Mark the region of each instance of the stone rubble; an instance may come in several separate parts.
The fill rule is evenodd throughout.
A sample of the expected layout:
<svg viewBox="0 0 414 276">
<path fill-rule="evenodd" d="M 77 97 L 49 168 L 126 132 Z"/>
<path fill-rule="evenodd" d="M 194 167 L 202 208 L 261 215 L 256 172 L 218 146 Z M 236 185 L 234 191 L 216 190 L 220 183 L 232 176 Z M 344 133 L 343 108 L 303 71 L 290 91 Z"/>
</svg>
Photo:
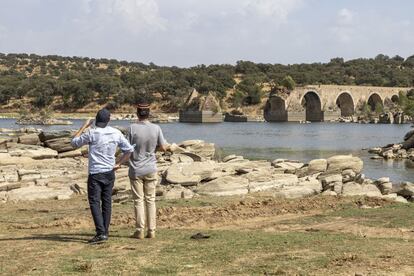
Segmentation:
<svg viewBox="0 0 414 276">
<path fill-rule="evenodd" d="M 403 142 L 395 144 L 390 144 L 383 147 L 376 147 L 368 149 L 368 153 L 374 154 L 370 159 L 380 159 L 391 160 L 408 159 L 414 162 L 414 130 L 407 132 L 404 137 Z"/>
<path fill-rule="evenodd" d="M 199 196 L 236 196 L 265 191 L 276 197 L 299 198 L 321 194 L 325 196 L 360 196 L 377 197 L 404 203 L 414 200 L 414 184 L 407 182 L 402 183 L 398 188 L 386 176 L 376 180 L 368 179 L 362 174 L 363 162 L 360 158 L 350 155 L 339 155 L 324 159 L 311 160 L 308 164 L 295 160 L 277 159 L 272 161 L 260 160 L 253 161 L 237 155 L 227 155 L 220 160 L 215 145 L 201 140 L 189 140 L 176 144 L 172 144 L 169 151 L 163 154 L 157 153 L 159 173 L 159 182 L 157 186 L 157 200 L 187 199 Z M 74 135 L 72 131 L 42 131 L 26 130 L 11 131 L 3 130 L 8 136 L 0 141 L 0 203 L 24 200 L 49 199 L 65 200 L 76 194 L 85 195 L 87 191 L 87 158 L 87 147 L 80 149 L 73 149 L 70 145 L 70 137 Z M 127 167 L 117 170 L 113 196 L 114 203 L 122 203 L 132 199 Z M 380 153 L 381 148 L 374 148 L 371 152 Z M 392 149 L 400 150 L 399 146 Z"/>
</svg>

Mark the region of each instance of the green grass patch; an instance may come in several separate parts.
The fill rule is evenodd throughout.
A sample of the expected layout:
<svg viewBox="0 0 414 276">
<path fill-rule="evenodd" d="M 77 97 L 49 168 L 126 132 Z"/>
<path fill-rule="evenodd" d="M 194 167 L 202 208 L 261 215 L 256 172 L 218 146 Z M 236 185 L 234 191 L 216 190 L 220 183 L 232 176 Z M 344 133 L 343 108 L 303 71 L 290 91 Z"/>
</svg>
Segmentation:
<svg viewBox="0 0 414 276">
<path fill-rule="evenodd" d="M 396 203 L 377 208 L 360 208 L 350 205 L 339 210 L 302 218 L 283 221 L 284 224 L 292 224 L 311 225 L 317 223 L 322 223 L 331 221 L 336 218 L 350 218 L 358 220 L 358 224 L 374 227 L 399 228 L 414 228 L 414 204 L 400 204 Z"/>
</svg>

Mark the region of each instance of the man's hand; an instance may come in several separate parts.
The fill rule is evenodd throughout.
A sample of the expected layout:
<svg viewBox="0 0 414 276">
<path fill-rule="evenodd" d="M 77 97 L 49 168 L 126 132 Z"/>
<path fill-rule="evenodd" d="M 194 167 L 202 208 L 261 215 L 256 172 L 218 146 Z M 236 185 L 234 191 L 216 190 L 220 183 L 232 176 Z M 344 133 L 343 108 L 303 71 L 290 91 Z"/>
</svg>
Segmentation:
<svg viewBox="0 0 414 276">
<path fill-rule="evenodd" d="M 92 125 L 93 121 L 92 119 L 87 119 L 81 128 L 75 133 L 74 137 L 79 137 L 84 131 L 86 129 Z"/>
<path fill-rule="evenodd" d="M 121 168 L 122 164 L 123 164 L 127 161 L 129 160 L 131 153 L 132 152 L 127 152 L 125 153 L 121 156 L 121 157 L 116 163 L 113 169 L 115 170 L 113 171 L 115 171 Z"/>
</svg>

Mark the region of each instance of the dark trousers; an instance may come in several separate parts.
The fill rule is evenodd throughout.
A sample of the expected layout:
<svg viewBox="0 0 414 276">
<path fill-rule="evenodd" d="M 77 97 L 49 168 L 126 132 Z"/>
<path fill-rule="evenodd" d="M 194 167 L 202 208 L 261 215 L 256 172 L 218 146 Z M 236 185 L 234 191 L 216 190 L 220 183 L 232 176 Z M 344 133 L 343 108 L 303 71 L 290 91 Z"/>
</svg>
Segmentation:
<svg viewBox="0 0 414 276">
<path fill-rule="evenodd" d="M 115 179 L 115 174 L 113 170 L 108 172 L 95 174 L 90 174 L 88 178 L 88 199 L 90 207 L 96 230 L 97 235 L 108 235 L 111 216 L 112 202 L 111 197 Z"/>
</svg>

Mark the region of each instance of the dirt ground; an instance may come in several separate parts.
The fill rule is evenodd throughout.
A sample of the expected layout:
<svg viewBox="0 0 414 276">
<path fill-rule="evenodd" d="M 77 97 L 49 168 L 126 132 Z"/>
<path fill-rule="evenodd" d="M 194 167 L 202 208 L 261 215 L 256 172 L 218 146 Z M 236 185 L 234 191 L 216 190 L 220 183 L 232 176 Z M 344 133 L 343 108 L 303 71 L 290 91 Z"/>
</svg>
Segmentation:
<svg viewBox="0 0 414 276">
<path fill-rule="evenodd" d="M 63 274 L 120 275 L 332 275 L 414 275 L 414 266 L 412 262 L 414 255 L 414 204 L 398 204 L 379 199 L 323 197 L 319 196 L 296 200 L 273 198 L 261 193 L 249 197 L 199 198 L 190 200 L 158 201 L 157 239 L 139 241 L 129 237 L 134 230 L 133 204 L 114 205 L 110 238 L 106 244 L 91 246 L 85 242 L 93 236 L 93 226 L 86 198 L 81 196 L 65 201 L 44 201 L 9 203 L 0 206 L 0 273 L 6 275 L 59 275 Z M 190 236 L 199 232 L 211 235 L 209 240 L 191 240 Z"/>
</svg>

